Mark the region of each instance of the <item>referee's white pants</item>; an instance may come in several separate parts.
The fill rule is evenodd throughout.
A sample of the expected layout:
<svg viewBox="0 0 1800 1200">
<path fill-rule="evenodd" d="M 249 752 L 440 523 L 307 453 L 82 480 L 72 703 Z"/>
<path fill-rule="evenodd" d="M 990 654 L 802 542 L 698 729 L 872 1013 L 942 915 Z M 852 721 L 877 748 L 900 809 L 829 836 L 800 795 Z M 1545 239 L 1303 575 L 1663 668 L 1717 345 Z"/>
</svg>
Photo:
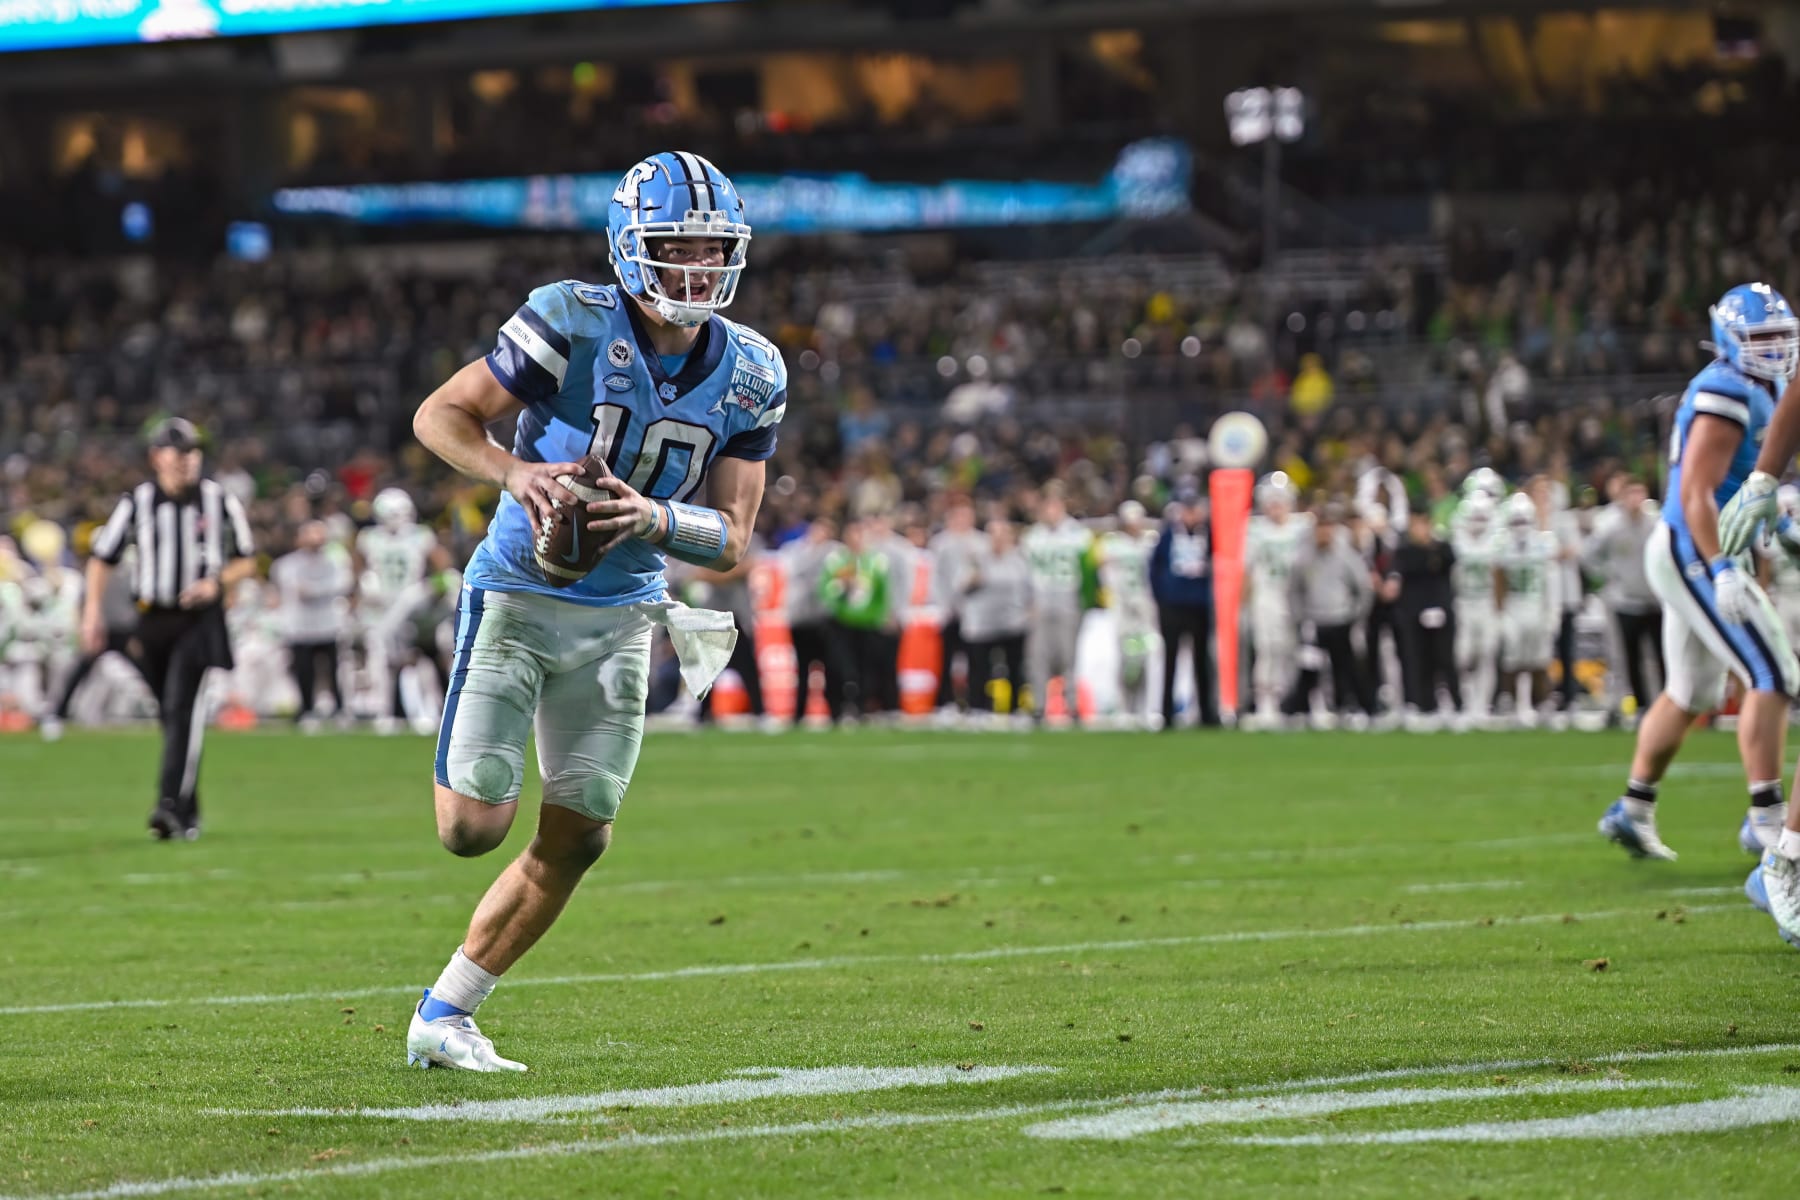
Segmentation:
<svg viewBox="0 0 1800 1200">
<path fill-rule="evenodd" d="M 1726 672 L 1736 675 L 1748 689 L 1793 695 L 1800 690 L 1800 667 L 1776 610 L 1760 588 L 1756 589 L 1751 617 L 1743 623 L 1728 622 L 1719 614 L 1711 575 L 1689 537 L 1660 522 L 1645 546 L 1646 577 L 1663 607 L 1662 636 L 1667 675 L 1664 691 L 1680 708 L 1691 713 L 1710 711 L 1722 702 Z"/>
</svg>

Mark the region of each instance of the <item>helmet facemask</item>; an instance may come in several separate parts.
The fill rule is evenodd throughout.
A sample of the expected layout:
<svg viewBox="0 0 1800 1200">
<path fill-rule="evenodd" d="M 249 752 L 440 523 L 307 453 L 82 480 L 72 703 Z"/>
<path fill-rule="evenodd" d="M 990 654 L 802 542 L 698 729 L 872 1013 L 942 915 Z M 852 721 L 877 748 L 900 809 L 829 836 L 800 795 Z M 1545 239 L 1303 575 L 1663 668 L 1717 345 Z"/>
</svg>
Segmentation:
<svg viewBox="0 0 1800 1200">
<path fill-rule="evenodd" d="M 613 247 L 613 264 L 628 292 L 642 300 L 670 324 L 686 327 L 698 326 L 732 302 L 746 259 L 751 227 L 725 220 L 725 213 L 709 210 L 692 210 L 681 221 L 627 224 Z M 658 252 L 656 243 L 676 239 L 722 241 L 725 251 L 722 263 L 706 265 L 670 262 Z M 675 273 L 678 282 L 672 292 L 664 286 L 663 272 Z M 638 287 L 631 287 L 634 274 Z"/>
<path fill-rule="evenodd" d="M 1791 316 L 1771 316 L 1764 320 L 1752 323 L 1744 320 L 1742 312 L 1721 314 L 1719 306 L 1714 306 L 1709 313 L 1712 320 L 1715 350 L 1745 374 L 1780 384 L 1791 378 L 1800 366 L 1800 321 Z M 1727 301 L 1734 299 L 1728 294 Z"/>
</svg>

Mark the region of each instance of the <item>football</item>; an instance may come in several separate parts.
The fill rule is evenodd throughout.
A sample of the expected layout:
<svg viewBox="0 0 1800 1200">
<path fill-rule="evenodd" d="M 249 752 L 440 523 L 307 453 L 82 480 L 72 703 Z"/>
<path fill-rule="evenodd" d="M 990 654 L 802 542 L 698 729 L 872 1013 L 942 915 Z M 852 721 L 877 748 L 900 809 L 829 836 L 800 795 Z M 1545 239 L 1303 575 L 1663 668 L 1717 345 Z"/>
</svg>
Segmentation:
<svg viewBox="0 0 1800 1200">
<path fill-rule="evenodd" d="M 567 587 L 585 577 L 596 567 L 603 556 L 601 536 L 584 527 L 590 518 L 584 507 L 575 509 L 555 500 L 553 517 L 539 529 L 534 545 L 535 557 L 548 582 L 557 587 Z M 580 461 L 581 473 L 560 475 L 557 481 L 578 497 L 582 504 L 613 498 L 615 493 L 605 485 L 613 476 L 602 459 L 588 454 Z"/>
</svg>

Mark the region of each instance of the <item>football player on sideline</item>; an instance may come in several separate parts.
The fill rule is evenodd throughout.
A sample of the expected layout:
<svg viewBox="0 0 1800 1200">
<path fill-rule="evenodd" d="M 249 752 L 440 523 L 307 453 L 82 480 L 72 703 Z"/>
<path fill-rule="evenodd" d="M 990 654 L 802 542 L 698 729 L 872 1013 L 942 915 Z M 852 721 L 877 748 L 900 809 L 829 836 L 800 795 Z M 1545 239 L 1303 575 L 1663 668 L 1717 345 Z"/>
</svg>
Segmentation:
<svg viewBox="0 0 1800 1200">
<path fill-rule="evenodd" d="M 1693 377 L 1677 411 L 1671 437 L 1667 504 L 1645 548 L 1645 574 L 1663 609 L 1664 688 L 1640 723 L 1626 791 L 1601 817 L 1599 831 L 1637 857 L 1676 858 L 1656 833 L 1657 787 L 1696 716 L 1718 707 L 1728 670 L 1747 688 L 1738 724 L 1740 752 L 1748 780 L 1751 806 L 1740 831 L 1740 844 L 1753 853 L 1776 844 L 1785 820 L 1781 778 L 1788 699 L 1800 684 L 1800 669 L 1776 611 L 1744 563 L 1721 548 L 1718 506 L 1736 493 L 1751 470 L 1774 406 L 1774 391 L 1800 360 L 1800 326 L 1783 296 L 1761 283 L 1735 286 L 1710 311 L 1716 359 Z"/>
<path fill-rule="evenodd" d="M 500 846 L 514 820 L 534 713 L 543 798 L 536 835 L 481 899 L 462 944 L 414 1012 L 407 1041 L 408 1063 L 486 1071 L 526 1069 L 498 1055 L 470 1018 L 498 981 L 550 928 L 584 875 L 609 845 L 611 828 L 640 753 L 653 621 L 668 627 L 690 689 L 702 696 L 724 668 L 735 638 L 729 614 L 687 609 L 666 598 L 664 555 L 719 571 L 735 565 L 751 535 L 786 398 L 786 368 L 772 343 L 717 314 L 735 297 L 751 233 L 737 189 L 715 166 L 691 152 L 663 152 L 634 165 L 612 195 L 608 219 L 609 256 L 618 286 L 565 281 L 536 289 L 502 328 L 493 353 L 467 365 L 424 401 L 413 422 L 420 441 L 459 471 L 504 490 L 487 536 L 471 558 L 462 595 L 454 662 L 435 758 L 435 807 L 440 841 L 455 855 L 477 856 Z M 588 502 L 585 529 L 608 551 L 588 575 L 560 589 L 549 582 L 534 553 L 535 530 L 554 521 L 553 505 L 580 506 L 558 477 L 578 475 L 588 454 L 606 461 L 613 498 Z M 512 452 L 488 442 L 487 425 L 517 417 Z"/>
<path fill-rule="evenodd" d="M 387 487 L 376 495 L 371 505 L 375 523 L 357 535 L 358 585 L 358 616 L 365 647 L 365 663 L 377 711 L 376 731 L 388 734 L 399 732 L 407 713 L 402 700 L 401 672 L 418 658 L 418 638 L 414 617 L 431 601 L 429 574 L 449 568 L 450 560 L 431 529 L 419 523 L 413 499 L 400 487 Z"/>
</svg>

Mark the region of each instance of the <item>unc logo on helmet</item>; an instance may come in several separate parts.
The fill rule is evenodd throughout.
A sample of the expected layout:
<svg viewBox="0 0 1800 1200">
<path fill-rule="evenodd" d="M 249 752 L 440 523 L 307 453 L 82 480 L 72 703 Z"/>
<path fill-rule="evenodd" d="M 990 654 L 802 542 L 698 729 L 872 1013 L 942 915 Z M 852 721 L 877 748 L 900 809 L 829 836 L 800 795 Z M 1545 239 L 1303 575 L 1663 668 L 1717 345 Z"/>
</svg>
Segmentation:
<svg viewBox="0 0 1800 1200">
<path fill-rule="evenodd" d="M 1745 374 L 1773 382 L 1785 383 L 1800 365 L 1800 324 L 1787 300 L 1767 284 L 1759 282 L 1732 287 L 1709 311 L 1715 352 Z"/>
<path fill-rule="evenodd" d="M 608 212 L 609 255 L 623 290 L 652 308 L 662 319 L 680 326 L 697 326 L 732 302 L 744 266 L 751 229 L 745 218 L 743 201 L 731 181 L 707 160 L 690 152 L 659 152 L 632 167 L 622 178 L 613 195 Z M 724 251 L 718 262 L 670 261 L 659 253 L 658 243 L 674 239 L 705 239 L 722 243 Z"/>
</svg>

